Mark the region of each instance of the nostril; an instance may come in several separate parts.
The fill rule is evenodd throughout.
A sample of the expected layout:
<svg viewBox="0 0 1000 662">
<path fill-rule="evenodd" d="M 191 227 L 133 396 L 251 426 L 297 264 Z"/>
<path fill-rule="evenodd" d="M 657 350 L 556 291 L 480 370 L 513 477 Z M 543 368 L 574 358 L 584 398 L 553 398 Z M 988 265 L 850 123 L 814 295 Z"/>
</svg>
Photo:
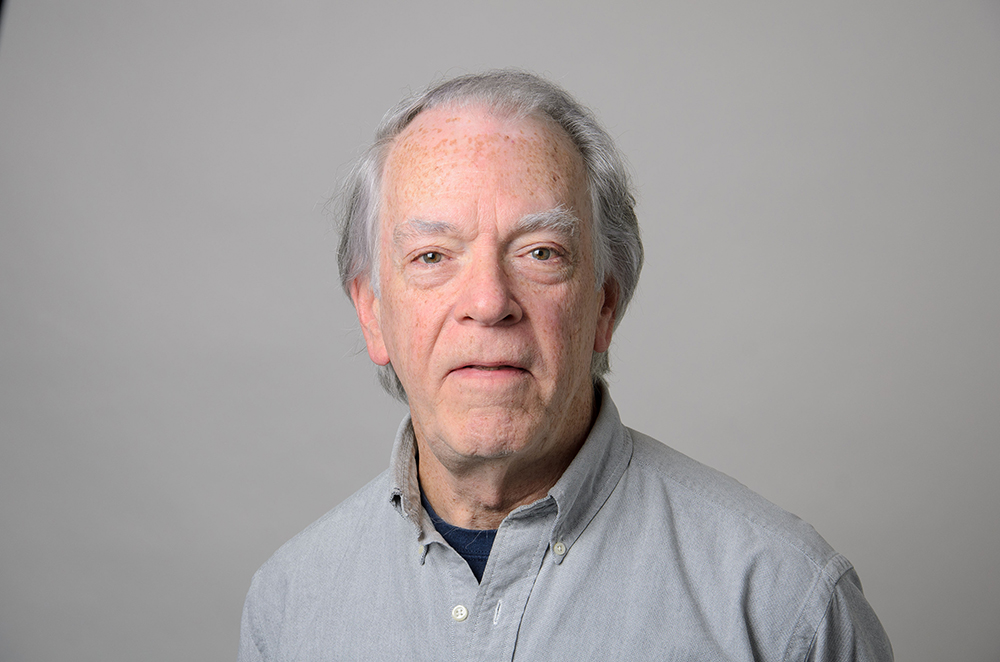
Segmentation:
<svg viewBox="0 0 1000 662">
<path fill-rule="evenodd" d="M 462 319 L 472 320 L 488 326 L 513 323 L 520 319 L 521 310 L 511 291 L 501 270 L 481 269 L 467 286 L 466 293 L 457 311 Z"/>
</svg>

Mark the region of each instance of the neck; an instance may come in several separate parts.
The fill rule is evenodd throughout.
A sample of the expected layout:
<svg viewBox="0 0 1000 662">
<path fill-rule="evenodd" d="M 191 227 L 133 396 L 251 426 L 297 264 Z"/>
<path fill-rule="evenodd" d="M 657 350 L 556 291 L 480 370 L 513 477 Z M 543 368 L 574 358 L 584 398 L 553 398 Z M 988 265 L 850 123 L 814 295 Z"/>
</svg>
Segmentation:
<svg viewBox="0 0 1000 662">
<path fill-rule="evenodd" d="M 467 529 L 496 529 L 507 515 L 515 509 L 544 497 L 566 469 L 582 442 L 572 447 L 572 454 L 544 467 L 522 467 L 510 462 L 497 461 L 478 463 L 479 465 L 460 472 L 453 472 L 440 463 L 429 451 L 420 453 L 418 468 L 420 483 L 426 497 L 440 517 L 450 524 Z"/>
<path fill-rule="evenodd" d="M 417 433 L 418 475 L 425 496 L 439 516 L 453 526 L 469 529 L 496 529 L 507 515 L 515 509 L 544 497 L 556 483 L 570 464 L 585 441 L 597 414 L 599 403 L 595 397 L 590 406 L 590 416 L 557 443 L 548 445 L 550 450 L 540 457 L 517 453 L 508 456 L 484 458 L 439 458 L 421 436 Z"/>
</svg>

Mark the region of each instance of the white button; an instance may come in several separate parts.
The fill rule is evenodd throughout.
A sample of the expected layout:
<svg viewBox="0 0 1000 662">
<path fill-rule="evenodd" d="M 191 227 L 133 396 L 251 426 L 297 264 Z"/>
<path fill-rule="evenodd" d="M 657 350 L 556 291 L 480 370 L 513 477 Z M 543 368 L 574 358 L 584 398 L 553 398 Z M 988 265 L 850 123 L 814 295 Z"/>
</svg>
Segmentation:
<svg viewBox="0 0 1000 662">
<path fill-rule="evenodd" d="M 468 616 L 468 612 L 467 608 L 462 605 L 456 605 L 452 611 L 452 618 L 456 621 L 460 622 L 465 620 Z"/>
<path fill-rule="evenodd" d="M 566 552 L 566 546 L 561 542 L 557 542 L 553 547 L 554 553 L 559 556 L 563 556 Z"/>
</svg>

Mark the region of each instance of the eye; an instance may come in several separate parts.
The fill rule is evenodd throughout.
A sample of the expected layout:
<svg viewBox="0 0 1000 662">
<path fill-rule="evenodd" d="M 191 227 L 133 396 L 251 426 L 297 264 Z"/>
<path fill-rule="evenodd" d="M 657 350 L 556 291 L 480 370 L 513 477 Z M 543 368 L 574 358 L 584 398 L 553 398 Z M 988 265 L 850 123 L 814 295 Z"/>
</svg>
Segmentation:
<svg viewBox="0 0 1000 662">
<path fill-rule="evenodd" d="M 418 256 L 418 260 L 423 263 L 428 264 L 435 264 L 440 262 L 443 258 L 442 254 L 438 252 L 434 251 L 429 251 Z"/>
<path fill-rule="evenodd" d="M 553 254 L 552 248 L 542 247 L 533 249 L 530 254 L 534 259 L 542 261 L 547 260 L 551 258 Z"/>
</svg>

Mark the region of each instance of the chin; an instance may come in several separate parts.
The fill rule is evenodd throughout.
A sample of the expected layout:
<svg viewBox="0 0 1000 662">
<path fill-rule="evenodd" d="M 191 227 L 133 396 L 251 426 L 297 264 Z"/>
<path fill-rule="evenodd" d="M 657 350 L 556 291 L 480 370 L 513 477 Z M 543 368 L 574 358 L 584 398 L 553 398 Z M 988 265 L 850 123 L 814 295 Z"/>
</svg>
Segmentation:
<svg viewBox="0 0 1000 662">
<path fill-rule="evenodd" d="M 456 442 L 462 446 L 468 456 L 486 459 L 510 457 L 526 449 L 529 445 L 535 428 L 533 417 L 523 415 L 528 412 L 518 411 L 513 416 L 508 409 L 491 415 L 484 413 L 472 416 L 460 427 Z"/>
</svg>

